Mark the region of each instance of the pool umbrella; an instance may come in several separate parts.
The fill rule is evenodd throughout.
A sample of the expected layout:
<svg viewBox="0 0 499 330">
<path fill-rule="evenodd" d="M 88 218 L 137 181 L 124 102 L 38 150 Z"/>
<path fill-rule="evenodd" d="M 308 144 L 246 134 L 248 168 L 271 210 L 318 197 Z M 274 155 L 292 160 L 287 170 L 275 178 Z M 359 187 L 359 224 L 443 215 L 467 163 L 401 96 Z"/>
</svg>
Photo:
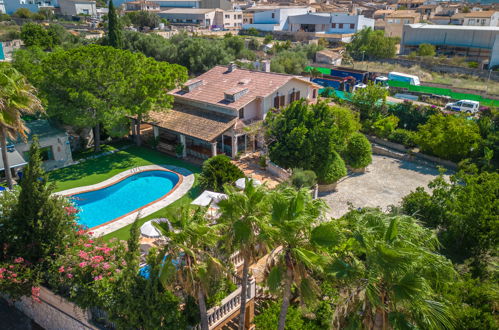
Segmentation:
<svg viewBox="0 0 499 330">
<path fill-rule="evenodd" d="M 172 230 L 172 227 L 168 219 L 164 218 L 157 218 L 159 219 L 154 219 L 146 222 L 140 227 L 140 231 L 143 236 L 151 238 L 158 238 L 162 236 L 161 232 L 157 229 L 154 223 L 159 223 L 164 222 L 168 223 L 169 230 Z"/>
<path fill-rule="evenodd" d="M 241 178 L 237 180 L 236 179 L 235 184 L 236 188 L 241 189 L 241 190 L 245 189 L 246 179 L 247 178 Z M 255 179 L 248 178 L 249 181 L 255 186 L 261 185 L 261 182 Z"/>
</svg>

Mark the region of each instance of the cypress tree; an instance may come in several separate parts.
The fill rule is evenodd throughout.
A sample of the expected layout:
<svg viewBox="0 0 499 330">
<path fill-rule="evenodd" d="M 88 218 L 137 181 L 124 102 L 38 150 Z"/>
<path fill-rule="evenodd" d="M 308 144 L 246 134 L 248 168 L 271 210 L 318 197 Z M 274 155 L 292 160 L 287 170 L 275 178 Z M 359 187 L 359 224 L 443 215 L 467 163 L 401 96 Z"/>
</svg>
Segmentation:
<svg viewBox="0 0 499 330">
<path fill-rule="evenodd" d="M 48 177 L 42 167 L 42 161 L 38 139 L 34 136 L 29 154 L 29 162 L 24 171 L 24 176 L 20 183 L 20 190 L 17 203 L 13 208 L 11 223 L 9 227 L 15 229 L 10 240 L 12 252 L 34 263 L 46 260 L 51 256 L 60 252 L 65 248 L 65 244 L 75 237 L 75 226 L 74 215 L 70 212 L 71 206 L 61 197 L 52 195 L 54 188 L 53 184 L 48 183 Z"/>
<path fill-rule="evenodd" d="M 123 38 L 121 29 L 116 11 L 112 0 L 109 1 L 108 24 L 108 43 L 111 47 L 122 49 L 123 47 Z"/>
</svg>

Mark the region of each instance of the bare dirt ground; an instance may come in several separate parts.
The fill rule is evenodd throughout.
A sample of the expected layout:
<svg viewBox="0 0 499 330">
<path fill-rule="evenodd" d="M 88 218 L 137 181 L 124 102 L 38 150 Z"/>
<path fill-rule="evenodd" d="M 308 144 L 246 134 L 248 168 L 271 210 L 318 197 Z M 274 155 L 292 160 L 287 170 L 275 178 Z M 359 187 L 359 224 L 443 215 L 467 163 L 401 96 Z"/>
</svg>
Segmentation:
<svg viewBox="0 0 499 330">
<path fill-rule="evenodd" d="M 381 207 L 384 211 L 391 205 L 395 205 L 400 203 L 403 197 L 420 186 L 427 188 L 427 184 L 436 177 L 439 173 L 437 168 L 423 166 L 419 164 L 387 157 L 383 156 L 373 155 L 373 163 L 368 166 L 366 173 L 355 173 L 351 174 L 338 183 L 337 191 L 332 193 L 322 194 L 320 197 L 325 200 L 329 207 L 328 214 L 335 218 L 340 217 L 349 210 L 349 202 L 354 208 L 363 207 Z"/>
</svg>

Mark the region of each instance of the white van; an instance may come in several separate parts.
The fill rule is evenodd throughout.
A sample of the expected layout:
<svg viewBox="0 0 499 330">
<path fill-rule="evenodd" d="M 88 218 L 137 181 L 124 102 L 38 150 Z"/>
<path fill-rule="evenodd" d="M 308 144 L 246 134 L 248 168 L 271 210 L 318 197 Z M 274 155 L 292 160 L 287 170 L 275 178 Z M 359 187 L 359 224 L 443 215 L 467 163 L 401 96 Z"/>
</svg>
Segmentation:
<svg viewBox="0 0 499 330">
<path fill-rule="evenodd" d="M 461 112 L 470 113 L 474 114 L 478 112 L 480 107 L 480 103 L 478 101 L 466 100 L 462 100 L 452 103 L 447 103 L 445 107 L 446 110 L 458 111 Z"/>
<path fill-rule="evenodd" d="M 409 83 L 410 85 L 414 85 L 418 86 L 420 85 L 420 81 L 418 76 L 406 74 L 398 72 L 389 72 L 388 76 L 388 80 L 398 81 L 403 82 Z"/>
</svg>

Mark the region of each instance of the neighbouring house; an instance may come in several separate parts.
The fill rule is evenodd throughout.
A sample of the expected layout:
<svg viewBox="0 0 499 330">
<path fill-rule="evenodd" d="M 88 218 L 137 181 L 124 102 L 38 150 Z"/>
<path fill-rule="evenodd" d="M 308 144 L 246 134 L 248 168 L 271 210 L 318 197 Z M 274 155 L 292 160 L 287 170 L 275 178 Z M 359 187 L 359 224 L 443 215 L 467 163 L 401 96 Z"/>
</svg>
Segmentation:
<svg viewBox="0 0 499 330">
<path fill-rule="evenodd" d="M 399 10 L 390 14 L 385 17 L 385 36 L 392 37 L 402 37 L 402 34 L 404 25 L 418 23 L 420 20 L 420 14 L 412 10 Z"/>
<path fill-rule="evenodd" d="M 450 23 L 448 24 L 455 25 L 463 25 L 464 21 L 465 14 L 464 13 L 460 13 L 458 12 L 451 16 L 450 17 Z"/>
<path fill-rule="evenodd" d="M 476 61 L 482 63 L 488 63 L 490 67 L 499 65 L 499 27 L 477 26 L 436 25 L 423 24 L 410 24 L 404 26 L 403 34 L 401 42 L 401 54 L 407 54 L 416 50 L 420 44 L 427 43 L 435 45 L 438 54 L 443 54 L 447 56 L 459 56 L 464 57 L 471 61 Z"/>
<path fill-rule="evenodd" d="M 160 6 L 157 2 L 151 1 L 147 1 L 143 0 L 145 1 L 134 1 L 126 2 L 125 5 L 125 10 L 128 11 L 148 11 L 153 12 L 160 11 Z"/>
<path fill-rule="evenodd" d="M 243 29 L 247 29 L 254 28 L 261 31 L 265 31 L 269 32 L 286 30 L 287 28 L 288 17 L 290 16 L 303 15 L 315 11 L 312 7 L 306 6 L 256 6 L 244 10 L 244 12 L 248 20 L 249 15 L 253 16 L 249 18 L 253 23 L 243 24 Z"/>
<path fill-rule="evenodd" d="M 468 26 L 488 26 L 495 27 L 499 26 L 499 11 L 476 11 L 478 12 L 463 13 L 463 25 Z"/>
<path fill-rule="evenodd" d="M 241 28 L 243 23 L 243 15 L 242 11 L 235 11 L 217 10 L 215 16 L 214 27 L 220 28 L 229 29 Z"/>
<path fill-rule="evenodd" d="M 424 5 L 427 0 L 398 0 L 397 3 L 398 6 L 396 7 L 399 9 L 415 9 L 423 5 Z"/>
<path fill-rule="evenodd" d="M 34 136 L 36 135 L 39 139 L 41 154 L 45 170 L 50 170 L 66 166 L 73 162 L 70 145 L 69 136 L 65 131 L 58 128 L 47 120 L 40 120 L 27 121 L 26 125 L 29 130 L 28 137 L 26 142 L 19 138 L 17 141 L 9 141 L 8 150 L 9 164 L 11 168 L 16 172 L 22 168 L 26 164 L 29 159 L 29 150 Z M 0 170 L 4 169 L 3 163 L 0 158 Z"/>
<path fill-rule="evenodd" d="M 168 93 L 174 97 L 173 108 L 165 112 L 152 112 L 143 122 L 144 130 L 148 130 L 150 136 L 142 136 L 145 141 L 151 140 L 152 135 L 157 143 L 157 150 L 173 154 L 179 151 L 180 146 L 182 158 L 188 156 L 200 159 L 206 159 L 218 154 L 226 154 L 235 158 L 239 152 L 254 150 L 256 142 L 248 132 L 247 128 L 263 120 L 271 109 L 279 109 L 296 100 L 303 98 L 311 102 L 316 102 L 320 86 L 313 83 L 307 78 L 299 76 L 241 69 L 232 63 L 229 67 L 223 66 L 217 66 L 197 77 L 186 82 L 182 88 L 176 89 Z"/>
<path fill-rule="evenodd" d="M 324 49 L 324 50 L 319 51 L 316 53 L 315 60 L 316 63 L 327 64 L 335 66 L 341 66 L 342 59 L 343 55 L 339 52 L 336 52 L 328 49 Z"/>
<path fill-rule="evenodd" d="M 0 0 L 0 14 L 5 14 L 6 12 L 5 6 L 4 4 L 4 0 Z"/>
<path fill-rule="evenodd" d="M 11 15 L 19 9 L 24 8 L 28 9 L 32 12 L 37 12 L 41 8 L 49 8 L 53 9 L 54 7 L 58 7 L 58 0 L 3 0 L 4 9 L 7 14 Z"/>
<path fill-rule="evenodd" d="M 59 3 L 60 13 L 65 16 L 76 16 L 80 15 L 93 16 L 97 16 L 96 3 L 95 1 L 87 0 L 58 0 Z"/>
<path fill-rule="evenodd" d="M 443 7 L 441 5 L 437 4 L 426 4 L 428 5 L 419 6 L 416 10 L 416 12 L 420 13 L 422 18 L 422 19 L 427 20 L 431 19 L 431 18 L 440 13 L 443 11 Z"/>
<path fill-rule="evenodd" d="M 308 14 L 288 16 L 287 23 L 283 29 L 284 31 L 295 32 L 308 32 L 334 34 L 353 34 L 364 28 L 369 27 L 374 28 L 374 19 L 366 18 L 362 15 L 353 15 L 341 13 L 306 13 Z"/>
<path fill-rule="evenodd" d="M 172 8 L 201 8 L 201 0 L 147 0 L 147 1 L 156 3 L 160 8 L 160 10 L 164 10 Z M 134 2 L 138 0 L 113 0 L 114 6 L 121 6 L 126 7 L 126 2 Z"/>
<path fill-rule="evenodd" d="M 175 25 L 189 25 L 203 27 L 208 28 L 215 24 L 216 9 L 186 8 L 172 8 L 174 9 L 169 9 L 159 12 L 158 15 L 162 18 Z"/>
<path fill-rule="evenodd" d="M 219 9 L 199 8 L 174 8 L 158 12 L 159 16 L 166 19 L 174 25 L 184 25 L 197 26 L 207 28 L 217 28 L 228 29 L 241 28 L 243 20 L 242 11 L 227 11 Z"/>
</svg>

